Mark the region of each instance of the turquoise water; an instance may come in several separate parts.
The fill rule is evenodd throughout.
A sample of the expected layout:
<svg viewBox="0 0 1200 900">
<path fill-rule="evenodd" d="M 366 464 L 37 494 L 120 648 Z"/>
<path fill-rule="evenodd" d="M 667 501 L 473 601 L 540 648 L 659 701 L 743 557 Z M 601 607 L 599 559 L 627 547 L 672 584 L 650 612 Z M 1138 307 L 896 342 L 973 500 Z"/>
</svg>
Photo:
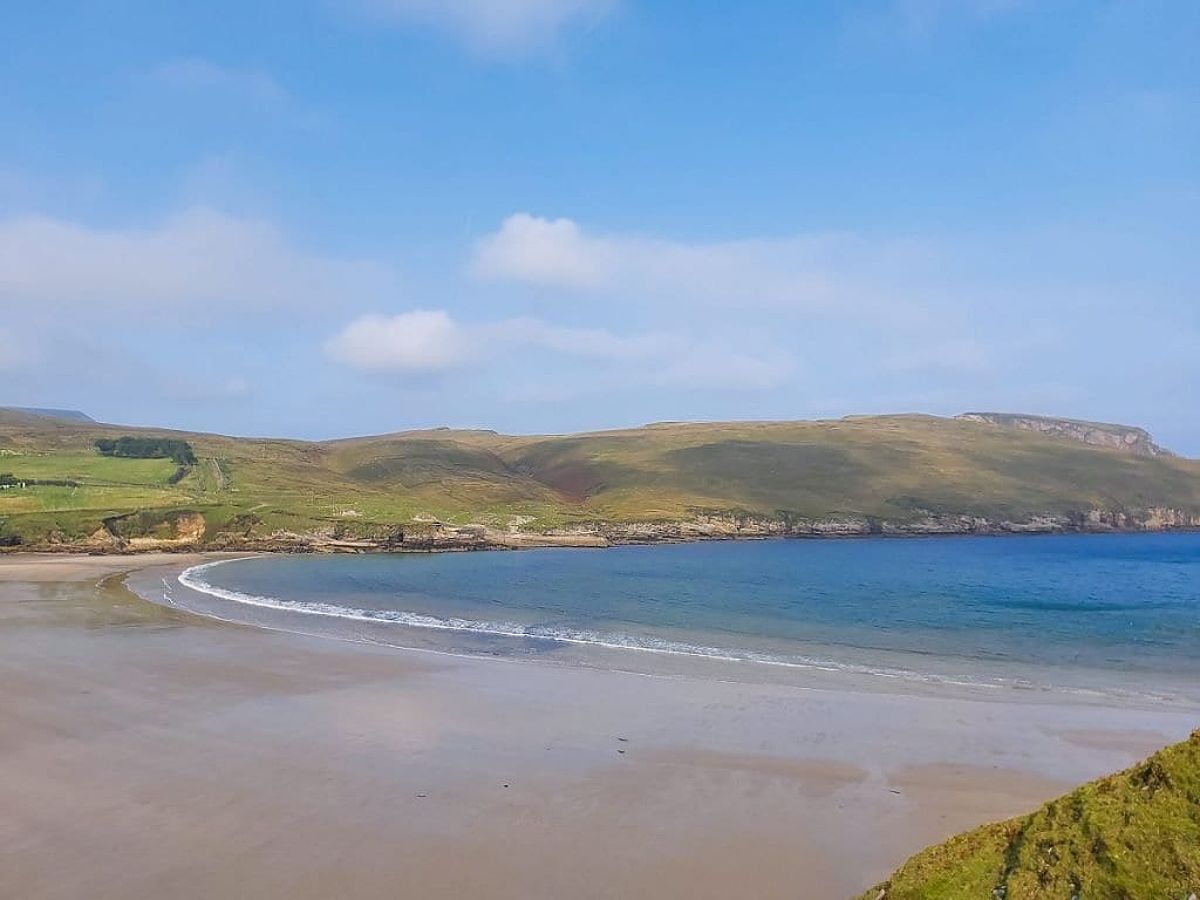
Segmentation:
<svg viewBox="0 0 1200 900">
<path fill-rule="evenodd" d="M 286 620 L 306 616 L 393 626 L 397 633 L 434 632 L 447 648 L 469 652 L 552 654 L 563 644 L 737 659 L 768 664 L 829 665 L 909 672 L 965 672 L 982 679 L 1008 677 L 1025 670 L 1095 672 L 1200 684 L 1200 534 L 731 542 L 584 550 L 558 549 L 485 553 L 270 557 L 224 563 L 185 574 L 184 583 L 238 605 L 269 609 Z"/>
</svg>

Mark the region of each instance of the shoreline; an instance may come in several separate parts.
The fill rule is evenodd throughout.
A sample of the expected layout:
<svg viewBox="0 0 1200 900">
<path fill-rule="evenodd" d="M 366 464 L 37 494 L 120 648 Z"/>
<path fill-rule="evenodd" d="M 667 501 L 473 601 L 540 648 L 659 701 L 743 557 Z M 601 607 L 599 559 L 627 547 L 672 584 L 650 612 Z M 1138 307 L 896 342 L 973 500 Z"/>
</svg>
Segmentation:
<svg viewBox="0 0 1200 900">
<path fill-rule="evenodd" d="M 64 560 L 73 567 L 90 561 L 107 571 L 121 574 L 121 585 L 141 602 L 176 610 L 210 621 L 305 637 L 453 658 L 526 663 L 556 669 L 576 667 L 654 677 L 674 677 L 756 684 L 787 684 L 804 688 L 973 699 L 1005 703 L 1052 703 L 1131 706 L 1140 708 L 1197 710 L 1200 719 L 1200 697 L 1132 687 L 1137 677 L 1153 682 L 1160 677 L 1149 673 L 1116 673 L 1101 669 L 1075 684 L 1062 680 L 1063 672 L 1023 663 L 1010 663 L 1008 676 L 993 671 L 988 678 L 968 677 L 937 669 L 926 670 L 904 665 L 928 660 L 926 656 L 850 647 L 815 647 L 808 650 L 892 659 L 891 666 L 842 658 L 802 658 L 797 662 L 757 658 L 754 651 L 735 657 L 736 649 L 685 645 L 683 649 L 634 646 L 538 634 L 478 632 L 470 628 L 413 626 L 403 621 L 343 615 L 353 609 L 317 613 L 292 608 L 285 599 L 277 608 L 267 603 L 267 618 L 254 615 L 259 605 L 222 598 L 220 610 L 205 604 L 178 604 L 173 598 L 159 596 L 157 587 L 129 584 L 149 570 L 171 590 L 210 600 L 214 597 L 179 580 L 186 572 L 211 565 L 263 558 L 301 556 L 305 553 L 208 551 L 141 552 L 120 554 L 0 554 L 0 574 L 23 564 L 38 569 Z M 560 654 L 509 655 L 489 646 L 455 648 L 424 639 L 427 632 L 562 644 L 568 652 Z M 359 631 L 339 629 L 347 619 L 363 628 Z M 985 663 L 963 658 L 960 663 L 970 669 Z M 1106 680 L 1126 680 L 1123 685 L 1096 686 Z M 305 620 L 319 622 L 327 627 L 299 627 Z M 556 548 L 526 547 L 531 550 Z"/>
<path fill-rule="evenodd" d="M 855 690 L 989 699 L 1004 702 L 1118 704 L 1153 709 L 1200 709 L 1200 697 L 1189 680 L 1162 673 L 1005 661 L 791 641 L 775 647 L 747 641 L 737 645 L 704 643 L 715 636 L 698 632 L 621 630 L 556 629 L 390 610 L 361 609 L 329 603 L 311 603 L 270 596 L 251 596 L 209 583 L 200 573 L 214 566 L 268 557 L 268 555 L 230 556 L 163 568 L 162 586 L 130 577 L 130 588 L 148 601 L 237 624 L 366 644 L 469 658 L 496 658 L 535 664 L 583 667 L 640 674 Z"/>
<path fill-rule="evenodd" d="M 0 779 L 0 884 L 29 898 L 255 895 L 265 897 L 394 897 L 398 889 L 421 897 L 723 897 L 851 896 L 878 881 L 915 850 L 967 827 L 1027 811 L 1079 782 L 1123 767 L 1194 728 L 1196 712 L 1073 703 L 1012 703 L 946 695 L 856 691 L 843 681 L 797 685 L 719 681 L 683 674 L 650 680 L 627 672 L 475 657 L 455 657 L 227 624 L 142 600 L 123 583 L 217 558 L 217 555 L 0 558 Z"/>
<path fill-rule="evenodd" d="M 877 531 L 862 527 L 841 528 L 841 523 L 824 523 L 830 527 L 796 531 L 754 529 L 709 533 L 689 522 L 602 526 L 571 533 L 509 532 L 477 525 L 447 526 L 447 536 L 404 541 L 341 540 L 306 534 L 211 544 L 171 539 L 139 538 L 128 544 L 85 542 L 55 544 L 0 546 L 0 559 L 21 555 L 135 557 L 157 554 L 177 555 L 200 554 L 306 555 L 311 554 L 413 554 L 554 549 L 608 549 L 618 547 L 781 540 L 826 541 L 950 539 L 1200 534 L 1200 526 L 1128 527 L 1045 527 L 1020 523 L 1003 523 L 988 527 L 939 528 L 891 523 Z M 644 536 L 643 528 L 662 528 L 671 533 L 661 536 Z M 616 535 L 630 529 L 636 534 Z"/>
</svg>

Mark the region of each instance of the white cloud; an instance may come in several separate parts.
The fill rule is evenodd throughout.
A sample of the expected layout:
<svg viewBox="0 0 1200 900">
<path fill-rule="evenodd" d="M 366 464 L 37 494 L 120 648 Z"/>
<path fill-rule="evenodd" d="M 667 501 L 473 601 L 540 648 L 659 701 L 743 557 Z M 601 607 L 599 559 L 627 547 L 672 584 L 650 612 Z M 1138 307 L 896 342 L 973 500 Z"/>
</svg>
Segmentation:
<svg viewBox="0 0 1200 900">
<path fill-rule="evenodd" d="M 500 366 L 519 360 L 533 350 L 556 354 L 627 376 L 637 382 L 673 386 L 718 386 L 739 389 L 774 386 L 794 370 L 791 361 L 771 352 L 745 353 L 711 340 L 660 332 L 644 332 L 622 335 L 603 329 L 560 326 L 527 316 L 483 323 L 459 324 L 444 310 L 417 310 L 392 316 L 368 315 L 354 320 L 324 345 L 328 357 L 340 363 L 368 373 L 430 374 L 481 365 Z"/>
<path fill-rule="evenodd" d="M 389 317 L 378 315 L 366 315 L 351 322 L 337 335 L 326 342 L 325 349 L 330 358 L 354 368 L 370 372 L 422 374 L 443 371 L 460 365 L 466 358 L 466 339 L 460 328 L 444 310 L 416 310 Z"/>
<path fill-rule="evenodd" d="M 477 52 L 493 56 L 521 56 L 553 48 L 563 32 L 571 26 L 596 22 L 614 8 L 616 0 L 359 0 L 369 13 L 382 20 L 430 25 L 450 32 Z"/>
<path fill-rule="evenodd" d="M 210 89 L 230 92 L 268 103 L 282 103 L 289 100 L 288 92 L 268 73 L 258 69 L 223 66 L 208 60 L 197 58 L 170 61 L 157 68 L 157 76 L 167 83 L 177 87 L 189 89 Z"/>
<path fill-rule="evenodd" d="M 687 306 L 698 303 L 725 306 L 860 312 L 864 307 L 896 310 L 907 301 L 904 290 L 916 271 L 929 265 L 931 249 L 916 241 L 869 241 L 853 235 L 835 233 L 713 242 L 689 242 L 635 235 L 591 235 L 570 219 L 548 219 L 519 212 L 506 219 L 498 230 L 477 242 L 471 270 L 481 279 L 513 281 L 535 286 L 597 294 L 609 299 L 665 301 Z"/>
<path fill-rule="evenodd" d="M 77 318 L 135 313 L 141 316 L 202 317 L 220 310 L 280 309 L 335 304 L 345 298 L 373 298 L 392 289 L 395 276 L 377 263 L 306 253 L 292 246 L 270 222 L 231 216 L 198 207 L 150 228 L 95 228 L 39 215 L 0 220 L 0 302 L 21 309 L 24 315 L 71 315 Z"/>
<path fill-rule="evenodd" d="M 498 232 L 482 239 L 477 246 L 474 267 L 475 272 L 485 278 L 508 279 L 553 287 L 578 288 L 596 287 L 608 278 L 619 261 L 615 257 L 618 251 L 610 241 L 584 236 L 576 223 L 569 219 L 546 219 L 518 212 L 506 219 Z"/>
</svg>

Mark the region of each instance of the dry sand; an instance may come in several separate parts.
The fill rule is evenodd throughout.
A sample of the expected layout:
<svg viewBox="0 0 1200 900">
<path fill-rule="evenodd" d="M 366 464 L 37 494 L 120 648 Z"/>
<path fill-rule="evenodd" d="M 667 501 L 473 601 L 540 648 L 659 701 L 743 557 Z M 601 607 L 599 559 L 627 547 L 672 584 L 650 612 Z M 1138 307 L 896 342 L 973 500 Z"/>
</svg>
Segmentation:
<svg viewBox="0 0 1200 900">
<path fill-rule="evenodd" d="M 0 896 L 27 898 L 567 898 L 843 897 L 863 889 L 923 845 L 976 823 L 1025 811 L 1077 782 L 1113 770 L 1187 733 L 1195 722 L 1190 711 L 1004 702 L 649 677 L 589 669 L 414 653 L 212 622 L 141 601 L 123 589 L 119 573 L 144 565 L 188 563 L 189 558 L 8 556 L 0 565 Z"/>
<path fill-rule="evenodd" d="M 94 581 L 105 576 L 174 563 L 191 564 L 202 558 L 199 554 L 152 553 L 132 555 L 44 554 L 22 553 L 0 554 L 0 584 L 25 582 L 40 583 Z"/>
</svg>

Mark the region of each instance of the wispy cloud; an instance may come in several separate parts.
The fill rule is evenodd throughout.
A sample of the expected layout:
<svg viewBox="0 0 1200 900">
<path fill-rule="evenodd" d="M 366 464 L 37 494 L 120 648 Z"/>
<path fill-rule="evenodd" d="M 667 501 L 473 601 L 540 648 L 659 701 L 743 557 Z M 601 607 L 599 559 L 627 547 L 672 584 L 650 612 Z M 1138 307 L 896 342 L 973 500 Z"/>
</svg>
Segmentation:
<svg viewBox="0 0 1200 900">
<path fill-rule="evenodd" d="M 866 308 L 898 310 L 905 306 L 904 289 L 918 269 L 928 268 L 935 249 L 918 241 L 869 241 L 855 235 L 831 233 L 713 242 L 692 242 L 638 235 L 590 234 L 569 218 L 551 219 L 520 212 L 507 218 L 498 230 L 478 241 L 470 268 L 483 280 L 505 280 L 541 287 L 636 301 L 651 300 L 687 306 L 702 305 L 859 312 Z"/>
<path fill-rule="evenodd" d="M 379 21 L 430 26 L 446 31 L 464 42 L 472 51 L 492 57 L 517 58 L 553 50 L 567 30 L 595 24 L 615 8 L 617 0 L 356 0 L 359 6 Z"/>
<path fill-rule="evenodd" d="M 368 298 L 382 296 L 394 287 L 394 273 L 380 263 L 313 254 L 293 247 L 279 229 L 268 221 L 235 217 L 200 206 L 143 229 L 98 228 L 44 216 L 27 216 L 0 220 L 0 303 L 23 311 L 25 316 L 111 319 L 128 313 L 143 318 L 202 318 L 219 312 L 302 308 L 337 303 L 347 297 Z"/>
<path fill-rule="evenodd" d="M 351 321 L 325 344 L 326 354 L 336 362 L 364 372 L 376 374 L 442 374 L 470 368 L 503 366 L 534 351 L 568 358 L 575 365 L 590 365 L 635 378 L 642 383 L 677 386 L 718 384 L 733 389 L 765 388 L 777 384 L 793 372 L 791 360 L 763 349 L 754 355 L 714 341 L 678 334 L 658 332 L 615 333 L 606 329 L 562 326 L 527 316 L 484 322 L 461 323 L 444 310 L 414 310 L 391 316 L 370 314 Z"/>
<path fill-rule="evenodd" d="M 156 71 L 157 76 L 165 83 L 181 88 L 226 91 L 266 103 L 281 104 L 288 102 L 290 97 L 286 89 L 270 74 L 260 69 L 224 66 L 203 58 L 190 58 L 171 61 L 160 66 Z"/>
<path fill-rule="evenodd" d="M 949 20 L 964 18 L 976 22 L 985 22 L 1007 13 L 1013 12 L 1026 4 L 1029 0 L 893 0 L 889 11 L 891 17 L 908 35 L 924 37 Z"/>
<path fill-rule="evenodd" d="M 996 22 L 1030 5 L 1030 0 L 891 0 L 887 2 L 863 6 L 848 4 L 843 23 L 843 38 L 854 48 L 876 52 L 881 46 L 907 45 L 924 46 L 928 41 L 954 27 L 980 27 Z"/>
<path fill-rule="evenodd" d="M 94 173 L 83 174 L 57 173 L 52 176 L 45 173 L 0 164 L 0 208 L 12 210 L 87 206 L 92 205 L 104 197 L 106 190 L 105 179 Z"/>
<path fill-rule="evenodd" d="M 978 341 L 970 338 L 960 338 L 936 342 L 931 342 L 906 352 L 886 357 L 881 362 L 880 368 L 884 371 L 899 374 L 923 374 L 968 376 L 989 374 L 994 370 L 995 364 L 987 348 Z"/>
</svg>

